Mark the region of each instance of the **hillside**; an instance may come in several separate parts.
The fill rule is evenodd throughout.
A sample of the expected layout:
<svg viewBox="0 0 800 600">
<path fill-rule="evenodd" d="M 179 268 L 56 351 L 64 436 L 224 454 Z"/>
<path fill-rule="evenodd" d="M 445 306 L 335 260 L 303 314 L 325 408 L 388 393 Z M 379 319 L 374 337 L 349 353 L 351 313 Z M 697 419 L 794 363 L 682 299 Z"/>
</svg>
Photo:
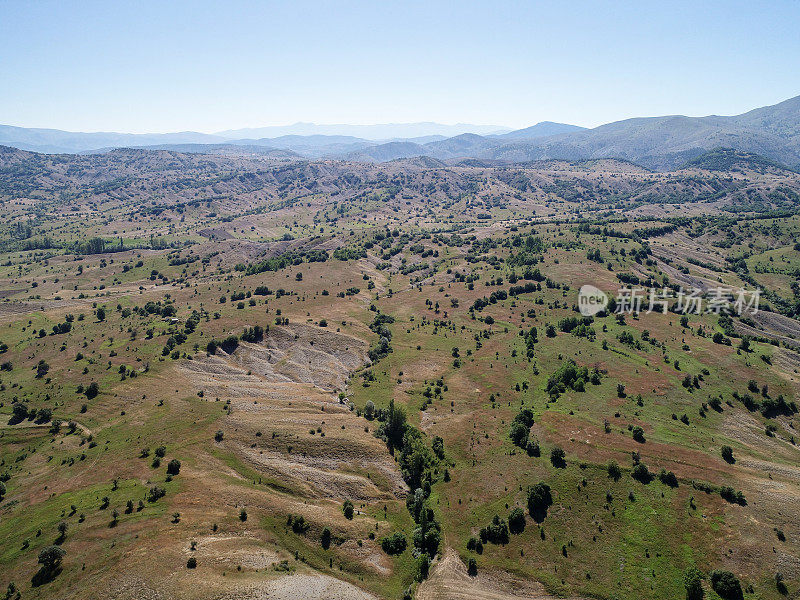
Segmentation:
<svg viewBox="0 0 800 600">
<path fill-rule="evenodd" d="M 457 156 L 484 139 L 470 134 L 433 142 L 448 161 L 419 155 L 382 163 L 124 148 L 97 154 L 43 154 L 0 146 L 0 583 L 10 599 L 235 600 L 423 599 L 672 600 L 685 597 L 691 581 L 711 600 L 728 600 L 722 580 L 748 600 L 780 600 L 800 592 L 800 452 L 796 444 L 800 386 L 800 174 L 741 151 L 717 149 L 673 172 L 654 172 L 622 159 L 544 160 L 515 165 Z M 684 310 L 685 291 L 694 290 L 709 308 L 720 285 L 732 289 L 726 312 Z M 615 302 L 590 315 L 580 312 L 584 285 L 593 285 Z M 733 311 L 737 290 L 762 290 L 758 310 Z M 641 290 L 641 312 L 626 311 L 624 288 Z M 667 303 L 648 311 L 651 288 Z"/>
</svg>

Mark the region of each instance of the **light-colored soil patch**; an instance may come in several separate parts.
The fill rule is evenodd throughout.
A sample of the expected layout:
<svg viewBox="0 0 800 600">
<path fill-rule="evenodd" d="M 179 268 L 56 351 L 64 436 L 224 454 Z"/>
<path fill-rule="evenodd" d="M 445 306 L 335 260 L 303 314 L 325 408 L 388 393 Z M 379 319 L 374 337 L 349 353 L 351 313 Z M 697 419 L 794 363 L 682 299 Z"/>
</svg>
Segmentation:
<svg viewBox="0 0 800 600">
<path fill-rule="evenodd" d="M 244 569 L 253 570 L 261 570 L 280 562 L 281 556 L 275 551 L 264 547 L 256 539 L 239 536 L 208 536 L 197 540 L 197 549 L 193 551 L 187 549 L 186 556 L 195 556 L 201 564 L 217 564 L 229 569 L 235 569 L 240 566 Z"/>
<path fill-rule="evenodd" d="M 325 575 L 313 574 L 293 574 L 265 582 L 255 586 L 219 596 L 216 600 L 377 600 L 376 597 L 350 584 Z"/>
<path fill-rule="evenodd" d="M 537 583 L 517 578 L 510 574 L 494 571 L 480 572 L 474 578 L 468 575 L 466 567 L 454 549 L 448 549 L 443 557 L 435 566 L 429 579 L 420 585 L 416 598 L 422 600 L 554 600 L 554 597 L 546 593 L 544 587 Z"/>
<path fill-rule="evenodd" d="M 255 344 L 242 343 L 231 355 L 233 362 L 271 381 L 287 381 L 310 383 L 324 390 L 343 390 L 350 372 L 365 363 L 367 346 L 362 340 L 328 331 L 324 328 L 301 325 L 290 325 L 281 327 L 272 326 L 261 343 Z"/>
</svg>

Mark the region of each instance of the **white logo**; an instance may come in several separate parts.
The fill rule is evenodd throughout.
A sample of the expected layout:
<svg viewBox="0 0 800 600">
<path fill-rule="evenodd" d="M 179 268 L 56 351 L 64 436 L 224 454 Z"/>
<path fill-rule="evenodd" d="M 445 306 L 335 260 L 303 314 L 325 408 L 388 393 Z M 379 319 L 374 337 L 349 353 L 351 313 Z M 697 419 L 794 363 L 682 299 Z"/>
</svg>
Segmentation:
<svg viewBox="0 0 800 600">
<path fill-rule="evenodd" d="M 579 291 L 578 298 L 578 304 L 580 313 L 584 316 L 594 316 L 606 308 L 609 301 L 607 296 L 603 291 L 592 285 L 587 284 L 582 286 Z"/>
</svg>

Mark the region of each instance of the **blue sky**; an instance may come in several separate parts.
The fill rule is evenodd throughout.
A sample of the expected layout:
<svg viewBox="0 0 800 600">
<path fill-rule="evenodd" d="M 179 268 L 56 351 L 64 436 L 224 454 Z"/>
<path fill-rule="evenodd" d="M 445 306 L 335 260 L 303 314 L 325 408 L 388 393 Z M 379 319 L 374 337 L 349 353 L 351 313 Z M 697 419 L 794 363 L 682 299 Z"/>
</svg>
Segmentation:
<svg viewBox="0 0 800 600">
<path fill-rule="evenodd" d="M 309 121 L 320 123 L 461 122 L 524 127 L 545 119 L 592 126 L 628 117 L 667 114 L 734 114 L 800 94 L 800 2 L 468 2 L 382 2 L 245 2 L 163 1 L 159 2 L 29 1 L 0 1 L 0 124 L 88 131 L 166 132 L 184 130 L 211 131 Z"/>
</svg>

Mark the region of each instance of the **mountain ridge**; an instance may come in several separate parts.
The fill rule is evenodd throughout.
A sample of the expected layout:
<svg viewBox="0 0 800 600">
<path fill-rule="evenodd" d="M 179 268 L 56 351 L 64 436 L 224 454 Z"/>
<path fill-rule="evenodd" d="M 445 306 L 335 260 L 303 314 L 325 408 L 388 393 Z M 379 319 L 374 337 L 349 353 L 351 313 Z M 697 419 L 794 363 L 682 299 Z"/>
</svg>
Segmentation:
<svg viewBox="0 0 800 600">
<path fill-rule="evenodd" d="M 216 134 L 182 132 L 161 134 L 79 133 L 48 129 L 31 129 L 0 125 L 0 144 L 44 153 L 69 153 L 104 150 L 116 147 L 154 147 L 177 150 L 234 153 L 267 154 L 274 151 L 273 156 L 376 162 L 382 162 L 415 157 L 426 157 L 438 160 L 469 159 L 515 163 L 554 159 L 574 161 L 608 158 L 622 159 L 656 171 L 674 170 L 709 151 L 724 148 L 757 155 L 793 169 L 800 167 L 800 95 L 774 105 L 757 108 L 738 115 L 693 117 L 676 115 L 628 118 L 588 129 L 573 125 L 544 121 L 523 129 L 482 135 L 471 130 L 447 136 L 431 132 L 431 127 L 491 129 L 495 126 L 446 125 L 425 123 L 349 126 L 339 125 L 321 126 L 305 123 L 279 127 L 233 130 Z M 225 135 L 284 131 L 293 127 L 312 128 L 317 133 L 230 138 Z M 375 132 L 392 133 L 387 127 L 405 127 L 406 133 L 424 133 L 421 127 L 428 127 L 424 135 L 402 137 L 387 135 L 383 138 L 369 139 Z M 362 137 L 332 131 L 342 127 L 362 131 Z M 321 133 L 320 128 L 328 128 L 328 133 Z"/>
</svg>

